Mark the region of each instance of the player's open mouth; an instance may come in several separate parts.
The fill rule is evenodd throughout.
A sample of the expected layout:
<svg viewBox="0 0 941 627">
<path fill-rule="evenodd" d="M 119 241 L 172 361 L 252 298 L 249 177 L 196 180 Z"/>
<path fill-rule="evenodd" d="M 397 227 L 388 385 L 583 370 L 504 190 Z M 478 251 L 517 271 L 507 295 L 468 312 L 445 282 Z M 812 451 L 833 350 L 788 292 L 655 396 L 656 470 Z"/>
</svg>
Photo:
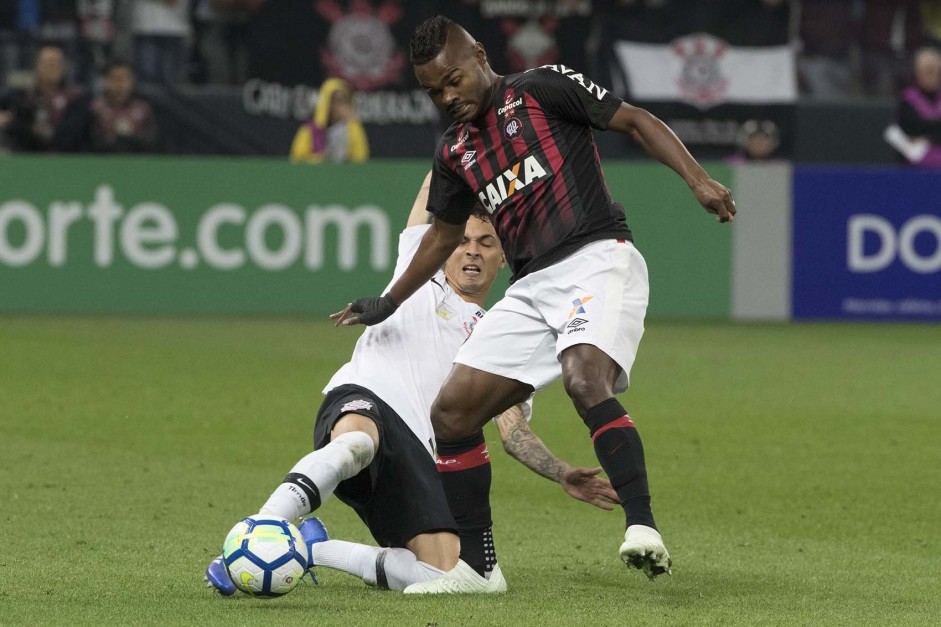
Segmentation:
<svg viewBox="0 0 941 627">
<path fill-rule="evenodd" d="M 466 274 L 475 275 L 475 276 L 480 274 L 481 270 L 479 266 L 471 264 L 469 264 L 462 267 L 462 271 Z"/>
</svg>

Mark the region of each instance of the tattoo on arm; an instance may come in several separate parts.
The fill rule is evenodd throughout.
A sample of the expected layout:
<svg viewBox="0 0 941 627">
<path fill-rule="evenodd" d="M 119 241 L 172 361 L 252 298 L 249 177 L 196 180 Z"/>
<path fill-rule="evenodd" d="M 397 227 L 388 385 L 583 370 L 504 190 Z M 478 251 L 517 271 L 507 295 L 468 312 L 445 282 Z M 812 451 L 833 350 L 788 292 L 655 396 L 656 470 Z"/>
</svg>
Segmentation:
<svg viewBox="0 0 941 627">
<path fill-rule="evenodd" d="M 509 418 L 504 414 L 496 419 L 503 441 L 504 449 L 514 458 L 538 474 L 556 482 L 561 482 L 566 467 L 545 445 L 530 429 L 525 419 L 520 415 L 517 419 Z"/>
</svg>

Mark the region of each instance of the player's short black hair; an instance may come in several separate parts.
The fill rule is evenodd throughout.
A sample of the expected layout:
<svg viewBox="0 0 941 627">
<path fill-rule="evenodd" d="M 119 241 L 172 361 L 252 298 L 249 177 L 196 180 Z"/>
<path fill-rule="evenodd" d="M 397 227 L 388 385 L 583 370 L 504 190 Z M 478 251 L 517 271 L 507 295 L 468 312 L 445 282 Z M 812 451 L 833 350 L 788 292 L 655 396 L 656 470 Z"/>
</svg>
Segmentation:
<svg viewBox="0 0 941 627">
<path fill-rule="evenodd" d="M 492 223 L 491 215 L 486 209 L 480 202 L 476 202 L 473 207 L 470 215 L 484 221 Z"/>
<path fill-rule="evenodd" d="M 427 19 L 414 29 L 410 42 L 410 60 L 413 65 L 422 65 L 429 62 L 437 56 L 446 44 L 449 31 L 454 22 L 445 16 L 437 15 Z"/>
</svg>

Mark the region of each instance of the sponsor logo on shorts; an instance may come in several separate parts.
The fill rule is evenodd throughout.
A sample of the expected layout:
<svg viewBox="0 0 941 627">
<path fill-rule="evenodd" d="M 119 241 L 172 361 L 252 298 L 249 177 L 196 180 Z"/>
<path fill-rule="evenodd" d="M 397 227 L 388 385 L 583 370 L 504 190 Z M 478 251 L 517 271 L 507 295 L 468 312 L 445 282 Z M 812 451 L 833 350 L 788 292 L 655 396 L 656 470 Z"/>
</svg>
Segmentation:
<svg viewBox="0 0 941 627">
<path fill-rule="evenodd" d="M 357 400 L 351 401 L 342 406 L 340 410 L 342 412 L 353 412 L 372 409 L 373 404 L 367 401 L 359 399 Z"/>
<path fill-rule="evenodd" d="M 585 331 L 586 329 L 583 325 L 587 324 L 590 321 L 580 318 L 576 318 L 570 322 L 566 326 L 566 335 L 578 332 Z"/>
<path fill-rule="evenodd" d="M 583 314 L 587 312 L 583 306 L 594 298 L 589 295 L 577 298 L 572 301 L 573 307 L 568 316 L 569 320 L 570 319 L 577 314 Z"/>
</svg>

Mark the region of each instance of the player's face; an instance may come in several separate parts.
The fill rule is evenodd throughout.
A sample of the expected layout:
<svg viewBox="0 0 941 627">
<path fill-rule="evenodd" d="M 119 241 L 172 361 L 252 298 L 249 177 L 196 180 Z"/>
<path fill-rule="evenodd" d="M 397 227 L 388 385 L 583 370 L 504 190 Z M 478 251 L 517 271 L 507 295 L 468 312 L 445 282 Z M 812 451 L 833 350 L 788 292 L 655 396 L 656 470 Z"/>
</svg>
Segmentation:
<svg viewBox="0 0 941 627">
<path fill-rule="evenodd" d="M 426 64 L 415 66 L 415 73 L 419 82 L 441 112 L 457 122 L 468 122 L 478 117 L 486 111 L 491 90 L 486 55 L 481 45 L 477 43 L 472 47 L 467 48 L 457 45 L 446 45 L 438 55 Z"/>
<path fill-rule="evenodd" d="M 445 265 L 445 274 L 450 285 L 462 296 L 486 295 L 494 280 L 499 269 L 505 265 L 505 260 L 499 240 L 491 223 L 472 216 L 468 220 L 462 242 L 451 255 Z"/>
</svg>

